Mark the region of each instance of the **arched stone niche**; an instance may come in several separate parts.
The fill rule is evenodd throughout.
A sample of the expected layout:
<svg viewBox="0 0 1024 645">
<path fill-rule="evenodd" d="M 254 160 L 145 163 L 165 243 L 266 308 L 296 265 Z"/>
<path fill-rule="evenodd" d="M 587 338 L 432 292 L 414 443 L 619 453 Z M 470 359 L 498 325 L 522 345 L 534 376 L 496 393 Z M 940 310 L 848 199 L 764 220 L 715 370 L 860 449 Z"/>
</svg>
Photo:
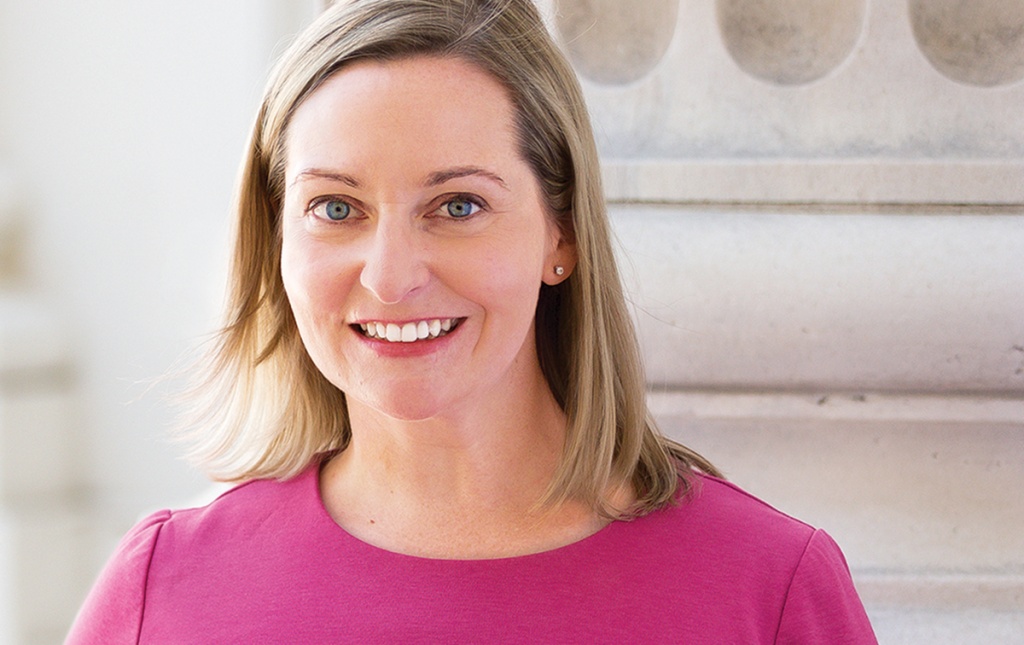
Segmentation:
<svg viewBox="0 0 1024 645">
<path fill-rule="evenodd" d="M 918 46 L 930 63 L 943 75 L 955 81 L 976 86 L 989 87 L 1014 83 L 1024 78 L 1024 0 L 909 0 L 909 17 Z"/>
<path fill-rule="evenodd" d="M 555 0 L 555 28 L 578 72 L 591 80 L 605 84 L 625 84 L 641 79 L 660 62 L 673 38 L 678 14 L 678 0 L 645 0 L 641 2 L 624 2 L 620 0 Z"/>
<path fill-rule="evenodd" d="M 740 68 L 756 78 L 779 85 L 799 85 L 819 79 L 840 65 L 849 55 L 859 39 L 865 20 L 866 0 L 717 0 L 716 9 L 719 28 L 727 50 Z"/>
</svg>

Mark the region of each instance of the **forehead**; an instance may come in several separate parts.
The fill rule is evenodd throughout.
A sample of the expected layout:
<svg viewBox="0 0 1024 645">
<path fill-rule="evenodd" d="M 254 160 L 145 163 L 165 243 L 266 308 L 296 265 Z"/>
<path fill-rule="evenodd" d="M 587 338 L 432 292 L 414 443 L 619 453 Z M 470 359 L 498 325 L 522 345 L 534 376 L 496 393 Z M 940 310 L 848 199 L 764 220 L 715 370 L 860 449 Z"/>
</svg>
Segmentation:
<svg viewBox="0 0 1024 645">
<path fill-rule="evenodd" d="M 306 163 L 363 163 L 375 158 L 405 159 L 411 156 L 429 156 L 432 164 L 479 162 L 518 154 L 513 105 L 504 86 L 490 74 L 476 65 L 455 57 L 415 56 L 391 61 L 358 61 L 347 65 L 330 77 L 297 107 L 289 123 L 285 144 L 287 173 Z"/>
</svg>

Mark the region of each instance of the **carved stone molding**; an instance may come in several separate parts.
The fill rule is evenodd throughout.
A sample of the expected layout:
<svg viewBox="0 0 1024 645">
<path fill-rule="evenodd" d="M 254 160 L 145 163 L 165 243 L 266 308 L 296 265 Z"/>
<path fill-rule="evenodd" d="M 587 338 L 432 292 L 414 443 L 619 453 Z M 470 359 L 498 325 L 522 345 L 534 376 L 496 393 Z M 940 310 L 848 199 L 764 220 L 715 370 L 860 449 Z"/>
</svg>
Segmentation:
<svg viewBox="0 0 1024 645">
<path fill-rule="evenodd" d="M 1024 0 L 974 0 L 967 2 L 960 0 L 909 0 L 909 14 L 915 38 L 922 52 L 937 70 L 950 79 L 967 84 L 985 87 L 1008 85 L 1024 79 Z"/>
<path fill-rule="evenodd" d="M 618 0 L 555 0 L 555 21 L 556 29 L 575 67 L 580 73 L 597 82 L 611 84 L 624 84 L 640 79 L 653 69 L 662 59 L 674 35 L 678 11 L 678 0 L 646 0 L 642 5 Z"/>
<path fill-rule="evenodd" d="M 803 84 L 821 78 L 840 65 L 849 55 L 863 31 L 866 4 L 864 0 L 719 0 L 716 4 L 719 30 L 730 55 L 744 71 L 762 80 L 783 85 Z"/>
<path fill-rule="evenodd" d="M 1018 193 L 1019 180 L 993 187 L 992 179 L 977 175 L 973 163 L 1018 163 L 1024 155 L 1024 0 L 890 2 L 881 0 L 680 1 L 676 3 L 615 3 L 634 9 L 628 20 L 602 3 L 539 0 L 581 76 L 603 157 L 617 164 L 747 165 L 749 161 L 807 164 L 797 173 L 822 189 L 811 198 L 830 202 L 834 183 L 816 181 L 821 166 L 836 165 L 825 173 L 842 174 L 848 164 L 875 162 L 899 166 L 901 177 L 910 177 L 914 192 L 949 193 L 949 183 L 925 167 L 930 164 L 959 164 L 982 183 L 958 182 L 986 204 L 990 193 Z M 617 60 L 617 47 L 640 47 L 648 47 L 644 65 L 626 57 Z M 672 202 L 678 195 L 647 194 L 644 199 Z M 906 192 L 901 179 L 880 193 Z M 740 167 L 731 182 L 740 187 L 748 181 Z M 674 26 L 662 23 L 675 15 Z"/>
</svg>

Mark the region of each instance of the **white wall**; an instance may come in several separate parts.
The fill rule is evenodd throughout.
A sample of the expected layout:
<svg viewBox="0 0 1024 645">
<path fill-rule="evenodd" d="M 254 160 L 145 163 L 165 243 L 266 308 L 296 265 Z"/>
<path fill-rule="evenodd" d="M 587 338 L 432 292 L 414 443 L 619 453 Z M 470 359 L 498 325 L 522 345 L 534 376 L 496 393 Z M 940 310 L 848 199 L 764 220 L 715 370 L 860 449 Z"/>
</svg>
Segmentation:
<svg viewBox="0 0 1024 645">
<path fill-rule="evenodd" d="M 245 0 L 149 2 L 122 0 L 46 0 L 38 2 L 0 0 L 0 175 L 12 182 L 15 226 L 5 230 L 8 237 L 21 228 L 16 264 L 0 287 L 5 293 L 30 294 L 32 306 L 56 324 L 67 344 L 74 410 L 67 418 L 67 441 L 76 438 L 77 495 L 104 528 L 93 551 L 105 558 L 115 538 L 145 509 L 183 503 L 205 484 L 180 458 L 181 450 L 167 443 L 173 413 L 162 395 L 175 390 L 175 382 L 148 387 L 151 380 L 165 374 L 217 324 L 226 269 L 233 184 L 245 140 L 269 66 L 287 36 L 314 16 L 314 0 Z M 86 567 L 91 579 L 99 560 Z"/>
<path fill-rule="evenodd" d="M 216 325 L 224 281 L 229 235 L 229 208 L 237 166 L 269 65 L 286 32 L 312 16 L 312 2 L 285 0 L 151 3 L 124 0 L 27 2 L 0 1 L 0 156 L 16 179 L 20 215 L 28 226 L 23 279 L 65 324 L 82 401 L 80 427 L 90 434 L 87 474 L 113 508 L 126 513 L 189 496 L 200 483 L 163 443 L 169 415 L 158 395 L 165 387 L 147 393 L 146 382 L 167 372 L 177 359 Z"/>
</svg>

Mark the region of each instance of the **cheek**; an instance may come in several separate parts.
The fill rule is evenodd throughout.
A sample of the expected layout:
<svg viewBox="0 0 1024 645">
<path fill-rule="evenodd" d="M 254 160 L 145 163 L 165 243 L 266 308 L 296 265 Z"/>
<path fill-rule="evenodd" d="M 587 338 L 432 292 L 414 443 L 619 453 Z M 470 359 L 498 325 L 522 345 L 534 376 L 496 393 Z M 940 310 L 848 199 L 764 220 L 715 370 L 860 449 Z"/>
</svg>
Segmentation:
<svg viewBox="0 0 1024 645">
<path fill-rule="evenodd" d="M 343 269 L 338 266 L 337 254 L 327 253 L 323 245 L 307 238 L 291 239 L 286 237 L 282 245 L 281 270 L 283 284 L 302 343 L 316 367 L 327 379 L 338 386 L 335 348 L 337 344 L 337 335 L 344 327 L 340 320 L 345 292 L 342 278 Z"/>
<path fill-rule="evenodd" d="M 543 274 L 544 250 L 540 244 L 527 242 L 523 244 L 509 246 L 480 258 L 478 266 L 480 270 L 472 272 L 476 277 L 478 291 L 493 308 L 505 309 L 516 314 L 516 318 L 528 320 L 533 318 Z"/>
<path fill-rule="evenodd" d="M 324 246 L 301 236 L 291 238 L 286 235 L 282 245 L 281 271 L 283 284 L 297 322 L 302 327 L 311 321 L 319 319 L 331 311 L 340 308 L 336 304 L 344 287 L 344 269 L 339 261 L 341 257 L 336 253 L 328 253 Z"/>
</svg>

